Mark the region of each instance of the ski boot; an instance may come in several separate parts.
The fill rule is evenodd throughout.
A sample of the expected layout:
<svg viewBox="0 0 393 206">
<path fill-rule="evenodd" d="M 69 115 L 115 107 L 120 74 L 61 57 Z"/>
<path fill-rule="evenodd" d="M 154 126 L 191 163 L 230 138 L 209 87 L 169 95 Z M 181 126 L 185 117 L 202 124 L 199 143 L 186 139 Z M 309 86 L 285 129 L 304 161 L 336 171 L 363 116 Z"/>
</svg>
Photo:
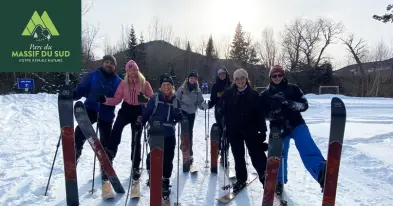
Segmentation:
<svg viewBox="0 0 393 206">
<path fill-rule="evenodd" d="M 134 168 L 133 171 L 133 176 L 132 177 L 135 182 L 137 182 L 139 179 L 141 175 L 141 172 L 139 168 Z"/>
<path fill-rule="evenodd" d="M 170 187 L 171 187 L 170 183 L 170 179 L 168 178 L 163 178 L 163 181 L 162 186 L 163 186 L 162 191 L 162 196 L 164 200 L 167 200 L 169 197 L 171 192 Z"/>
<path fill-rule="evenodd" d="M 283 192 L 283 183 L 277 182 L 276 189 L 276 193 L 277 195 L 281 195 Z"/>
<path fill-rule="evenodd" d="M 318 178 L 318 182 L 320 185 L 322 192 L 321 190 L 322 194 L 324 190 L 325 179 L 326 167 L 326 162 L 327 164 L 326 160 L 322 167 L 319 173 Z"/>
<path fill-rule="evenodd" d="M 147 174 L 148 178 L 146 182 L 146 184 L 149 188 L 150 186 L 150 170 L 149 169 L 145 170 L 147 171 Z"/>
<path fill-rule="evenodd" d="M 241 180 L 237 180 L 236 183 L 235 182 L 232 186 L 233 190 L 233 194 L 234 192 L 235 194 L 239 192 L 245 187 L 246 187 L 247 183 L 246 181 Z"/>
</svg>

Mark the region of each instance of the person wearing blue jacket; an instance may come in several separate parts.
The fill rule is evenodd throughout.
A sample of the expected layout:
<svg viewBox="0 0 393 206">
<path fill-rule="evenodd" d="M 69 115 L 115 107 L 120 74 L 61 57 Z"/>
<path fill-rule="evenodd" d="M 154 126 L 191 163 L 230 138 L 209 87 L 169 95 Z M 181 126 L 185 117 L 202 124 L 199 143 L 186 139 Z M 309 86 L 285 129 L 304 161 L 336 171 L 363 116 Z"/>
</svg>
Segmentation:
<svg viewBox="0 0 393 206">
<path fill-rule="evenodd" d="M 160 83 L 161 87 L 157 93 L 152 96 L 148 102 L 146 107 L 143 111 L 141 121 L 138 125 L 139 127 L 143 127 L 147 122 L 160 121 L 164 127 L 164 147 L 163 170 L 163 197 L 170 193 L 169 187 L 170 183 L 170 178 L 172 173 L 173 167 L 173 161 L 175 153 L 176 138 L 175 136 L 176 124 L 182 120 L 182 111 L 180 108 L 180 101 L 176 97 L 173 79 L 167 74 L 163 74 L 160 79 Z M 150 168 L 150 152 L 146 159 L 146 168 L 149 174 Z M 149 179 L 148 182 L 149 185 Z"/>
<path fill-rule="evenodd" d="M 117 147 L 117 145 L 111 144 L 110 136 L 115 115 L 115 106 L 105 105 L 106 97 L 113 97 L 122 79 L 115 72 L 117 65 L 115 57 L 111 55 L 105 55 L 103 58 L 101 67 L 100 67 L 94 71 L 87 73 L 81 80 L 73 92 L 73 99 L 76 101 L 83 97 L 86 98 L 84 102 L 88 116 L 92 124 L 97 122 L 99 131 L 100 140 L 102 145 L 105 149 L 107 155 L 112 163 L 113 161 L 113 148 Z M 83 146 L 86 140 L 86 138 L 79 127 L 78 125 L 75 130 L 75 146 L 77 163 L 82 153 Z M 102 180 L 104 181 L 108 180 L 101 167 Z"/>
</svg>

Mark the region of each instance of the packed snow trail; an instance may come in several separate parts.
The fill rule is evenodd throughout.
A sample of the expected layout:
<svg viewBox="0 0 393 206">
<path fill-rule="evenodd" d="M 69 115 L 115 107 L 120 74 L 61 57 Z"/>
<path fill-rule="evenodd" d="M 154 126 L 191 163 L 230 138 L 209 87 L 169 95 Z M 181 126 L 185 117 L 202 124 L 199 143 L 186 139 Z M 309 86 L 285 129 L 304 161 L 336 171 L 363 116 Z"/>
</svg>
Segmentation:
<svg viewBox="0 0 393 206">
<path fill-rule="evenodd" d="M 0 96 L 0 205 L 10 206 L 19 205 L 66 205 L 62 151 L 60 146 L 56 160 L 47 196 L 44 196 L 46 186 L 60 131 L 57 108 L 57 95 L 49 94 L 19 94 Z M 379 98 L 357 98 L 340 96 L 346 105 L 347 111 L 347 122 L 339 177 L 337 197 L 337 205 L 345 206 L 350 205 L 393 205 L 393 198 L 390 193 L 393 189 L 393 104 L 393 99 Z M 220 205 L 215 200 L 225 193 L 220 189 L 223 183 L 223 176 L 219 169 L 218 176 L 210 173 L 210 168 L 205 169 L 205 126 L 204 111 L 199 110 L 196 118 L 194 132 L 194 152 L 195 164 L 199 166 L 199 172 L 194 175 L 182 173 L 180 167 L 179 200 L 184 205 Z M 302 163 L 293 141 L 291 141 L 289 152 L 288 169 L 289 180 L 285 187 L 284 195 L 289 205 L 321 205 L 322 197 L 318 183 L 307 172 Z M 116 196 L 115 200 L 103 202 L 101 198 L 101 184 L 98 166 L 96 169 L 95 187 L 98 191 L 92 195 L 88 193 L 91 187 L 94 152 L 86 141 L 78 166 L 78 181 L 80 205 L 124 205 L 126 194 Z M 330 121 L 330 98 L 337 95 L 306 95 L 309 101 L 310 107 L 306 112 L 302 113 L 316 143 L 326 158 Z M 130 125 L 124 129 L 118 154 L 114 162 L 114 167 L 123 186 L 127 189 L 131 164 L 130 158 L 131 138 Z M 259 181 L 255 181 L 245 190 L 240 193 L 230 205 L 261 205 L 263 190 Z M 141 179 L 141 197 L 138 201 L 134 200 L 129 201 L 129 205 L 149 205 L 149 190 L 145 183 L 147 175 L 144 169 Z M 171 179 L 172 189 L 171 200 L 176 202 L 177 180 L 177 148 L 176 150 L 173 173 Z M 210 110 L 210 127 L 214 122 L 214 112 Z M 249 172 L 255 172 L 248 157 L 248 166 Z M 232 170 L 234 164 L 231 152 L 230 159 Z"/>
</svg>

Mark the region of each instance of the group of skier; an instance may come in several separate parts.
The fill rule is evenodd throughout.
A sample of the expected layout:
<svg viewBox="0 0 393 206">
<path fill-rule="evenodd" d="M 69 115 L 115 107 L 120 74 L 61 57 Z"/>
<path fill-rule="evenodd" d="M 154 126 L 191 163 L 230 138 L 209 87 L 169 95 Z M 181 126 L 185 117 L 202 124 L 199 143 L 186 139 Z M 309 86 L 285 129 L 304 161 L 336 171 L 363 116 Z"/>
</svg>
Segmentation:
<svg viewBox="0 0 393 206">
<path fill-rule="evenodd" d="M 124 127 L 130 123 L 132 128 L 132 153 L 136 155 L 133 164 L 133 178 L 136 182 L 141 176 L 140 168 L 141 156 L 141 137 L 142 131 L 149 121 L 160 121 L 164 126 L 163 190 L 168 189 L 170 182 L 176 145 L 175 130 L 175 125 L 185 117 L 189 120 L 190 138 L 190 161 L 193 162 L 193 151 L 192 147 L 195 116 L 198 109 L 205 110 L 214 108 L 215 119 L 219 126 L 221 139 L 226 141 L 230 144 L 219 144 L 221 156 L 220 162 L 224 165 L 228 165 L 228 155 L 221 155 L 231 147 L 235 165 L 236 181 L 233 186 L 233 190 L 237 191 L 245 187 L 247 179 L 247 173 L 244 144 L 246 145 L 252 163 L 258 174 L 260 182 L 264 185 L 265 181 L 267 158 L 265 152 L 269 149 L 266 141 L 267 131 L 266 118 L 270 123 L 270 127 L 275 126 L 282 128 L 284 140 L 283 157 L 284 161 L 280 161 L 280 166 L 276 191 L 282 193 L 283 184 L 287 183 L 287 163 L 290 138 L 294 139 L 298 151 L 305 167 L 316 181 L 323 187 L 326 162 L 319 149 L 314 142 L 301 113 L 308 109 L 308 103 L 300 88 L 287 82 L 284 69 L 277 64 L 269 71 L 270 83 L 266 90 L 259 94 L 250 84 L 247 71 L 243 69 L 236 70 L 233 75 L 233 83 L 231 83 L 229 74 L 226 68 L 222 67 L 217 68 L 216 81 L 212 87 L 210 101 L 205 101 L 198 83 L 198 76 L 197 72 L 191 72 L 176 92 L 172 77 L 167 74 L 160 75 L 160 89 L 154 94 L 149 82 L 145 79 L 136 62 L 131 59 L 125 66 L 125 76 L 123 80 L 116 74 L 117 63 L 115 57 L 106 54 L 103 58 L 101 67 L 85 75 L 73 92 L 74 100 L 85 97 L 85 106 L 91 123 L 97 122 L 101 142 L 112 164 L 116 155 Z M 75 140 L 76 156 L 78 160 L 82 152 L 83 145 L 86 139 L 78 126 L 75 132 Z M 115 106 L 123 101 L 115 121 Z M 146 159 L 147 170 L 149 171 L 150 154 Z M 103 181 L 107 180 L 105 172 L 101 172 Z"/>
</svg>

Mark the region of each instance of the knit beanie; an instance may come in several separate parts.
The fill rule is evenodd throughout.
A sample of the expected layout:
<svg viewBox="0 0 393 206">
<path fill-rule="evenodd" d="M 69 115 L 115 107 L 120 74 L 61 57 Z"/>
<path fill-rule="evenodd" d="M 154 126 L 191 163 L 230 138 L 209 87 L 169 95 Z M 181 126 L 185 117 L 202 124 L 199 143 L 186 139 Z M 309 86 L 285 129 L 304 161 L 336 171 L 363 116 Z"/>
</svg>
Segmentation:
<svg viewBox="0 0 393 206">
<path fill-rule="evenodd" d="M 194 71 L 193 71 L 189 74 L 188 78 L 193 77 L 198 78 L 198 73 Z"/>
<path fill-rule="evenodd" d="M 280 73 L 284 75 L 285 75 L 285 72 L 283 68 L 281 67 L 283 66 L 277 65 L 276 65 L 272 67 L 269 73 L 269 78 L 272 74 L 276 73 Z"/>
<path fill-rule="evenodd" d="M 246 70 L 242 69 L 237 69 L 234 73 L 233 78 L 236 79 L 242 77 L 246 77 L 244 78 L 248 79 L 248 74 Z"/>
<path fill-rule="evenodd" d="M 139 70 L 139 68 L 136 62 L 132 60 L 129 60 L 126 65 L 125 68 L 126 72 L 128 73 L 130 72 L 132 68 L 137 68 L 135 69 Z"/>
<path fill-rule="evenodd" d="M 227 69 L 224 67 L 219 67 L 217 71 L 217 75 L 219 75 L 221 73 L 227 73 Z"/>
<path fill-rule="evenodd" d="M 108 60 L 113 62 L 117 68 L 117 63 L 116 58 L 112 55 L 105 55 L 102 60 L 102 64 L 106 61 Z"/>
<path fill-rule="evenodd" d="M 160 79 L 160 84 L 161 86 L 163 82 L 167 82 L 171 84 L 173 87 L 174 83 L 172 77 L 168 74 L 163 74 Z"/>
</svg>

